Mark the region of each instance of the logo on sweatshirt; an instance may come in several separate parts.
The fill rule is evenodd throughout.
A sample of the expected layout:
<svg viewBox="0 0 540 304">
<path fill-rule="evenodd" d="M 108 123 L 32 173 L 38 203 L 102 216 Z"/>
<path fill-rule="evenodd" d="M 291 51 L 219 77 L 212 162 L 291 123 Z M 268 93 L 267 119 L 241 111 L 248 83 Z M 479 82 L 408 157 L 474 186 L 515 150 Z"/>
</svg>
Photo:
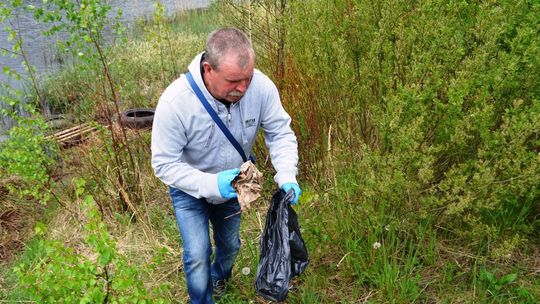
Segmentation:
<svg viewBox="0 0 540 304">
<path fill-rule="evenodd" d="M 246 128 L 255 126 L 256 125 L 256 121 L 255 118 L 253 118 L 245 120 L 244 124 Z"/>
</svg>

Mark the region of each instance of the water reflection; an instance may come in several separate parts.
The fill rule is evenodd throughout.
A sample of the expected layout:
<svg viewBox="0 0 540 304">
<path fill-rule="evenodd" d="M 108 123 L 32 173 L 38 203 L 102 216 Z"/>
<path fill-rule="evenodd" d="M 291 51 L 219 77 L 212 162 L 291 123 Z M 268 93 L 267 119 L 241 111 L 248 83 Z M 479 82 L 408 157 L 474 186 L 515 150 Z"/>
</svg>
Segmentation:
<svg viewBox="0 0 540 304">
<path fill-rule="evenodd" d="M 50 37 L 44 37 L 41 33 L 47 27 L 35 21 L 31 12 L 19 10 L 14 15 L 8 23 L 0 24 L 2 29 L 7 25 L 19 31 L 23 39 L 23 48 L 27 55 L 28 60 L 36 69 L 38 77 L 42 78 L 56 71 L 62 64 L 62 59 L 58 54 L 56 43 L 66 37 L 66 33 L 60 33 Z M 128 28 L 139 18 L 151 17 L 153 9 L 152 0 L 111 0 L 109 2 L 113 8 L 113 13 L 115 16 L 118 9 L 122 9 L 122 15 L 121 20 Z M 178 12 L 183 10 L 207 7 L 210 5 L 210 0 L 160 0 L 165 8 L 165 15 L 172 16 Z M 21 62 L 21 58 L 13 58 L 9 56 L 0 56 L 0 65 L 10 67 L 25 77 L 27 74 Z M 7 77 L 2 73 L 0 73 L 0 82 L 9 84 L 11 87 L 20 89 L 25 87 L 25 81 L 16 81 Z M 7 41 L 7 33 L 2 30 L 0 32 L 0 48 L 10 50 L 13 44 Z M 1 116 L 0 123 L 0 141 L 2 131 L 7 129 L 13 123 Z M 0 102 L 0 107 L 5 107 Z"/>
</svg>

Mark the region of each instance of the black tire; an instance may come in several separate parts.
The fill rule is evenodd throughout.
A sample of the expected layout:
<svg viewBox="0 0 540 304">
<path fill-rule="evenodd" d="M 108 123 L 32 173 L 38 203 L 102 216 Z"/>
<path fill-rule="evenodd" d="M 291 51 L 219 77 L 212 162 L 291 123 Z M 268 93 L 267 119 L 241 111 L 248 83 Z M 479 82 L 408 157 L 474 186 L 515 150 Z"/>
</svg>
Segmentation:
<svg viewBox="0 0 540 304">
<path fill-rule="evenodd" d="M 154 109 L 146 108 L 133 108 L 135 109 L 130 109 L 121 113 L 120 118 L 122 123 L 126 128 L 135 129 L 147 129 L 152 127 L 155 111 Z"/>
</svg>

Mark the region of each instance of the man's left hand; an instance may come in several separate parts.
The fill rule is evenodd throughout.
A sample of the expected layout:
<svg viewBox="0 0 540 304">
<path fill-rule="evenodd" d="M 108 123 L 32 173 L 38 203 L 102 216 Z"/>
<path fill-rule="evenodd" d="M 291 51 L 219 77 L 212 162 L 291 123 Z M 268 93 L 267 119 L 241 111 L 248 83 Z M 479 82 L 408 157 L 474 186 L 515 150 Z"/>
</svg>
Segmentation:
<svg viewBox="0 0 540 304">
<path fill-rule="evenodd" d="M 301 194 L 302 194 L 302 190 L 300 188 L 298 184 L 294 183 L 286 183 L 281 186 L 281 189 L 287 192 L 291 189 L 293 189 L 295 194 L 294 198 L 291 203 L 291 204 L 295 205 L 298 201 Z"/>
</svg>

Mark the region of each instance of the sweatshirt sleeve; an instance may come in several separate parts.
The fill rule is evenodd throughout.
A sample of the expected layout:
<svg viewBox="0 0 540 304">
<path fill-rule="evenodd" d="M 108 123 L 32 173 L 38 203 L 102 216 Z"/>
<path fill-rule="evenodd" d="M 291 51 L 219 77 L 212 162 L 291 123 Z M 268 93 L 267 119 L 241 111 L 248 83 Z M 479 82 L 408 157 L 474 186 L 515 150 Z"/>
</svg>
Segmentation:
<svg viewBox="0 0 540 304">
<path fill-rule="evenodd" d="M 151 162 L 155 175 L 165 184 L 181 190 L 190 195 L 197 198 L 217 199 L 221 198 L 217 184 L 217 174 L 205 173 L 193 167 L 182 161 L 182 155 L 188 139 L 182 121 L 181 113 L 175 112 L 172 106 L 172 101 L 161 98 L 156 108 L 152 130 L 151 146 L 152 156 Z"/>
<path fill-rule="evenodd" d="M 298 154 L 297 141 L 296 137 L 290 126 L 291 122 L 291 118 L 282 106 L 277 88 L 269 78 L 266 78 L 268 82 L 267 86 L 266 99 L 262 105 L 261 122 L 261 126 L 264 131 L 265 142 L 270 154 L 271 160 L 276 172 L 274 179 L 280 188 L 284 183 L 297 183 L 296 175 L 297 175 Z"/>
</svg>

